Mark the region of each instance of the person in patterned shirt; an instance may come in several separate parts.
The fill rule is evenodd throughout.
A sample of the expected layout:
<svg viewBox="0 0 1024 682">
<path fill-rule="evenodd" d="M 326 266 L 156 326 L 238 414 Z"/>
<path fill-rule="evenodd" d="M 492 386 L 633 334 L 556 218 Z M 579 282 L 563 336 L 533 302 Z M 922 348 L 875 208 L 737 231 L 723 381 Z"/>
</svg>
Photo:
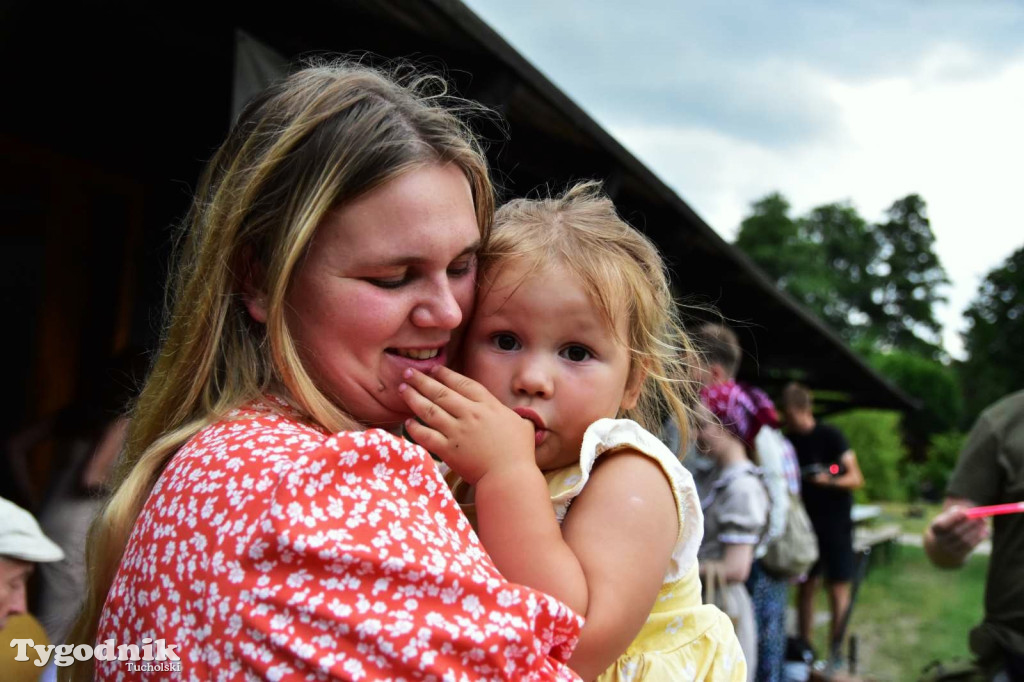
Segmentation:
<svg viewBox="0 0 1024 682">
<path fill-rule="evenodd" d="M 489 235 L 494 199 L 484 157 L 456 110 L 472 107 L 442 95 L 443 81 L 409 72 L 403 80 L 351 63 L 329 63 L 301 68 L 251 101 L 207 167 L 185 226 L 181 252 L 169 286 L 171 303 L 161 349 L 135 407 L 111 499 L 96 522 L 89 551 L 91 587 L 70 642 L 141 646 L 161 639 L 177 659 L 164 662 L 178 680 L 576 680 L 566 663 L 578 639 L 582 618 L 550 595 L 508 582 L 491 562 L 425 449 L 394 435 L 410 412 L 398 390 L 405 369 L 429 370 L 449 363 L 474 302 L 477 253 Z M 133 679 L 140 663 L 102 660 L 77 663 L 64 679 Z"/>
</svg>

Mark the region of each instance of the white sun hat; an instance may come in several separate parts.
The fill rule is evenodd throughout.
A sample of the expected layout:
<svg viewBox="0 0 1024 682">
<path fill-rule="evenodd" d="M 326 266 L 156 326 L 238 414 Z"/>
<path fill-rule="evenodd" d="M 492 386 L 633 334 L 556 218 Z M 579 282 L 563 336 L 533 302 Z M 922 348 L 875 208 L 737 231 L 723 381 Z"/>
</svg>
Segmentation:
<svg viewBox="0 0 1024 682">
<path fill-rule="evenodd" d="M 45 536 L 36 520 L 29 512 L 6 499 L 0 497 L 0 557 L 7 557 L 35 563 L 54 562 L 64 558 L 64 553 L 58 545 Z"/>
</svg>

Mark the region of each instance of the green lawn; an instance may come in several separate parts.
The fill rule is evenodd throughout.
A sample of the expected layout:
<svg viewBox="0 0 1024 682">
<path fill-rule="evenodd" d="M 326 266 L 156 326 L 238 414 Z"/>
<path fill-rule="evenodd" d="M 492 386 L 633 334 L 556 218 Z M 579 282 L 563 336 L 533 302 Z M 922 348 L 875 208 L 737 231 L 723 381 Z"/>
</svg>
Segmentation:
<svg viewBox="0 0 1024 682">
<path fill-rule="evenodd" d="M 882 508 L 882 515 L 878 523 L 899 523 L 904 533 L 921 535 L 931 519 L 938 514 L 941 509 L 941 504 L 931 504 L 925 503 L 911 504 L 899 502 L 871 502 Z"/>
<path fill-rule="evenodd" d="M 921 669 L 933 660 L 969 659 L 967 639 L 970 628 L 981 619 L 987 556 L 972 556 L 964 567 L 957 571 L 942 571 L 931 566 L 920 547 L 900 546 L 889 563 L 877 560 L 860 587 L 848 633 L 857 637 L 859 649 L 858 673 L 868 679 L 883 681 L 913 681 L 918 679 Z M 814 645 L 820 656 L 827 652 L 827 624 L 814 629 Z M 817 610 L 827 612 L 827 600 L 822 592 Z"/>
</svg>

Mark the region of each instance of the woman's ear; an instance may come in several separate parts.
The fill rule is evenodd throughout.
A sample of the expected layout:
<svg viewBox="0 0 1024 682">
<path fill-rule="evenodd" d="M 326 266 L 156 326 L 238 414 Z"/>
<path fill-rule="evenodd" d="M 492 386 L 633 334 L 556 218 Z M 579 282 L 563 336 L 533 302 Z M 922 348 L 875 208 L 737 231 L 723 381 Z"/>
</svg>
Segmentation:
<svg viewBox="0 0 1024 682">
<path fill-rule="evenodd" d="M 242 249 L 239 258 L 239 283 L 244 304 L 252 319 L 261 324 L 266 324 L 268 315 L 267 308 L 267 298 L 265 290 L 265 270 L 257 258 L 251 246 L 247 246 Z"/>
<path fill-rule="evenodd" d="M 620 406 L 620 410 L 630 410 L 636 407 L 641 391 L 643 383 L 647 375 L 646 366 L 640 363 L 634 363 L 630 371 L 630 375 L 628 379 Z"/>
</svg>

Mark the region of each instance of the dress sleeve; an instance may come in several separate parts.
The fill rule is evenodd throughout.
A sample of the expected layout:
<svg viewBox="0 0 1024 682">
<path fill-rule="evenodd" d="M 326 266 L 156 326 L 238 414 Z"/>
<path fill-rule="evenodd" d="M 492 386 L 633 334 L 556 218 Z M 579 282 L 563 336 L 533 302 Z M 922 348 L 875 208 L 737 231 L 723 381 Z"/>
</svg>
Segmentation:
<svg viewBox="0 0 1024 682">
<path fill-rule="evenodd" d="M 719 520 L 717 540 L 723 544 L 758 544 L 765 529 L 768 517 L 768 498 L 764 486 L 756 475 L 742 475 L 737 477 L 722 490 L 714 503 L 718 506 L 717 515 Z"/>
<path fill-rule="evenodd" d="M 694 565 L 704 530 L 703 514 L 692 475 L 663 442 L 633 420 L 605 418 L 593 423 L 584 434 L 579 465 L 572 467 L 558 475 L 559 480 L 551 486 L 557 491 L 551 497 L 559 523 L 563 520 L 572 500 L 579 495 L 589 478 L 598 457 L 626 449 L 634 450 L 649 457 L 658 463 L 671 486 L 679 520 L 679 533 L 665 581 L 677 580 L 687 573 Z"/>
</svg>

